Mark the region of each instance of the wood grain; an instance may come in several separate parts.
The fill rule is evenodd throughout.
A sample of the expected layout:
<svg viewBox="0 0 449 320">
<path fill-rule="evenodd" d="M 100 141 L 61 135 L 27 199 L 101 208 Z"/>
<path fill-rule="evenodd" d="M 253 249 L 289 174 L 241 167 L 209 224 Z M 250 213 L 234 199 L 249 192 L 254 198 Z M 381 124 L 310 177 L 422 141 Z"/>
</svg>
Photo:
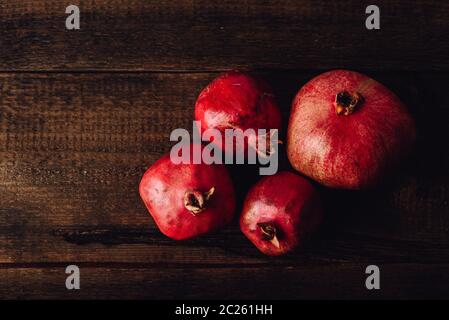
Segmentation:
<svg viewBox="0 0 449 320">
<path fill-rule="evenodd" d="M 445 298 L 449 297 L 447 264 L 428 265 L 410 264 L 385 264 L 380 266 L 382 271 L 381 290 L 368 291 L 365 287 L 365 266 L 357 264 L 342 264 L 340 265 L 322 265 L 311 268 L 307 266 L 289 267 L 209 268 L 205 267 L 193 268 L 173 268 L 159 269 L 130 267 L 126 268 L 99 268 L 85 267 L 81 269 L 81 290 L 70 291 L 65 288 L 65 266 L 56 266 L 45 268 L 38 267 L 6 269 L 0 270 L 0 282 L 7 285 L 0 286 L 0 296 L 19 299 L 178 299 L 188 297 L 195 299 L 329 299 L 338 297 L 340 299 L 419 299 Z M 421 290 L 432 282 L 432 290 Z"/>
<path fill-rule="evenodd" d="M 56 298 L 69 299 L 102 298 L 284 298 L 288 299 L 311 298 L 449 298 L 449 152 L 447 148 L 449 109 L 448 85 L 449 81 L 449 3 L 442 1 L 376 1 L 381 9 L 381 31 L 367 31 L 364 25 L 366 1 L 256 0 L 215 2 L 199 0 L 160 1 L 128 0 L 76 0 L 81 10 L 81 31 L 65 31 L 65 7 L 70 3 L 60 0 L 3 0 L 0 7 L 0 298 Z M 416 150 L 395 175 L 375 190 L 360 192 L 337 191 L 319 187 L 326 204 L 325 225 L 308 246 L 293 254 L 274 259 L 261 255 L 241 234 L 236 222 L 218 233 L 183 242 L 172 241 L 160 233 L 141 202 L 137 190 L 141 176 L 151 164 L 170 148 L 169 135 L 172 129 L 181 127 L 190 129 L 194 103 L 200 90 L 221 71 L 235 68 L 249 69 L 273 85 L 286 124 L 292 99 L 302 85 L 324 69 L 347 68 L 362 71 L 386 84 L 406 103 L 417 122 L 418 138 Z M 256 167 L 230 166 L 241 202 L 249 186 L 258 179 Z M 64 285 L 66 264 L 79 264 L 82 274 L 82 291 L 68 292 Z M 369 264 L 380 265 L 382 290 L 373 293 L 365 289 L 365 267 Z M 281 158 L 281 169 L 291 169 L 286 158 Z"/>
<path fill-rule="evenodd" d="M 0 5 L 0 69 L 7 70 L 188 70 L 218 70 L 247 67 L 261 69 L 324 69 L 344 67 L 360 69 L 367 68 L 381 70 L 448 70 L 449 44 L 446 37 L 449 32 L 449 3 L 445 1 L 429 0 L 410 1 L 402 0 L 391 1 L 380 0 L 375 3 L 381 8 L 381 30 L 369 31 L 365 28 L 365 7 L 372 3 L 368 1 L 282 0 L 265 1 L 253 0 L 246 1 L 230 0 L 212 2 L 205 0 L 181 0 L 177 1 L 143 0 L 77 0 L 69 3 L 81 5 L 81 29 L 77 31 L 66 31 L 65 26 L 67 0 L 32 0 L 24 1 L 4 0 Z"/>
<path fill-rule="evenodd" d="M 262 256 L 245 240 L 235 223 L 219 234 L 185 242 L 174 242 L 162 236 L 142 205 L 137 189 L 140 178 L 147 167 L 170 147 L 169 134 L 173 128 L 191 126 L 194 101 L 201 88 L 217 74 L 213 73 L 151 73 L 145 74 L 93 73 L 51 74 L 5 74 L 1 76 L 0 115 L 0 190 L 2 194 L 0 201 L 0 263 L 9 264 L 41 262 L 57 262 L 146 263 L 150 265 L 209 264 L 219 265 L 254 264 L 266 265 L 274 262 Z M 402 169 L 395 178 L 377 190 L 357 193 L 322 189 L 328 204 L 327 225 L 308 250 L 274 261 L 279 265 L 317 264 L 335 261 L 449 263 L 448 176 L 448 151 L 437 147 L 448 134 L 446 127 L 433 123 L 435 116 L 442 121 L 447 118 L 448 105 L 438 84 L 449 81 L 448 75 L 376 73 L 376 77 L 387 81 L 405 100 L 415 115 L 420 115 L 418 125 L 421 129 L 418 146 L 420 150 Z M 273 84 L 285 118 L 295 91 L 311 77 L 311 73 L 259 73 Z M 243 174 L 239 167 L 232 168 L 241 200 L 248 186 L 258 178 L 255 174 Z M 430 116 L 425 116 L 429 102 L 434 110 Z"/>
</svg>

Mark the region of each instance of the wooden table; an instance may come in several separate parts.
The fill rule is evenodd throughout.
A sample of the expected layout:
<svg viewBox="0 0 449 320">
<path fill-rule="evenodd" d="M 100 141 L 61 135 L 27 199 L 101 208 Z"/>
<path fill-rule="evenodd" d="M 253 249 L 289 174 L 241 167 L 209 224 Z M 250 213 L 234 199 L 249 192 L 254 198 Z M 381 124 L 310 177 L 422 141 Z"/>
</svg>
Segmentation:
<svg viewBox="0 0 449 320">
<path fill-rule="evenodd" d="M 365 23 L 367 1 L 281 0 L 268 1 L 248 0 L 197 1 L 91 0 L 82 1 L 40 0 L 1 0 L 0 5 L 0 298 L 325 298 L 449 298 L 449 86 L 449 5 L 447 1 L 419 0 L 375 1 L 381 9 L 381 30 L 366 30 Z M 268 80 L 274 87 L 286 121 L 293 95 L 307 80 L 323 71 L 336 68 L 347 68 L 365 72 L 392 88 L 409 107 L 418 124 L 418 141 L 416 152 L 388 182 L 374 191 L 352 192 L 321 189 L 326 202 L 326 224 L 305 251 L 281 258 L 269 258 L 260 254 L 241 234 L 236 223 L 218 233 L 186 242 L 175 242 L 163 236 L 150 218 L 138 195 L 138 184 L 145 169 L 170 148 L 169 133 L 176 127 L 190 128 L 195 100 L 201 89 L 223 70 L 249 69 Z M 82 29 L 69 31 L 65 27 L 65 8 L 70 4 L 80 5 Z M 66 290 L 65 267 L 74 263 L 81 268 L 81 290 Z M 367 290 L 365 268 L 373 263 L 381 269 L 381 290 Z M 241 168 L 233 168 L 241 199 L 256 177 Z"/>
</svg>

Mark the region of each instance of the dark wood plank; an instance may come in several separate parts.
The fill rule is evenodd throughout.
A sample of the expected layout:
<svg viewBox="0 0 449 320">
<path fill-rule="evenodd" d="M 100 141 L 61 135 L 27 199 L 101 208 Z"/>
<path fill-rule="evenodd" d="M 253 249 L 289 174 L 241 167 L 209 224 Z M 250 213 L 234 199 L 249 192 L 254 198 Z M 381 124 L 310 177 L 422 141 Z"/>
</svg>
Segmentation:
<svg viewBox="0 0 449 320">
<path fill-rule="evenodd" d="M 137 268 L 103 268 L 81 267 L 81 290 L 69 291 L 65 288 L 65 265 L 48 268 L 31 267 L 27 268 L 0 269 L 0 297 L 19 299 L 135 299 L 185 299 L 186 297 L 194 299 L 349 299 L 425 299 L 449 297 L 449 285 L 448 264 L 427 265 L 413 264 L 380 264 L 381 276 L 381 289 L 369 291 L 365 287 L 365 266 L 356 264 L 343 264 L 339 265 L 323 265 L 311 268 L 307 266 L 275 268 L 271 267 L 225 268 L 171 268 L 159 269 Z M 432 289 L 428 290 L 431 283 Z"/>
<path fill-rule="evenodd" d="M 60 0 L 47 0 L 21 1 L 5 0 L 0 5 L 0 69 L 13 71 L 19 70 L 217 70 L 236 68 L 327 69 L 341 67 L 361 69 L 392 70 L 449 70 L 449 18 L 449 5 L 448 1 L 428 0 L 411 1 L 403 0 L 392 1 L 384 0 L 375 1 L 381 9 L 381 31 L 368 31 L 365 27 L 365 8 L 371 2 L 352 0 L 347 1 L 303 0 L 244 1 L 226 0 L 212 3 L 206 0 L 152 1 L 141 0 L 133 1 L 110 0 L 92 1 L 72 1 L 71 4 L 79 4 L 81 11 L 81 31 L 69 31 L 65 30 L 65 7 L 70 3 Z"/>
<path fill-rule="evenodd" d="M 321 189 L 327 202 L 326 223 L 322 231 L 304 252 L 273 260 L 260 255 L 240 233 L 235 223 L 220 233 L 185 242 L 171 241 L 160 234 L 140 201 L 137 189 L 141 175 L 160 155 L 169 149 L 169 135 L 172 129 L 179 127 L 190 128 L 195 98 L 201 89 L 217 73 L 78 73 L 0 74 L 0 263 L 5 267 L 23 263 L 77 262 L 82 263 L 144 263 L 151 267 L 177 265 L 230 265 L 265 266 L 274 264 L 280 267 L 350 262 L 371 263 L 377 262 L 404 263 L 449 263 L 449 150 L 442 148 L 448 136 L 447 125 L 449 99 L 445 96 L 449 75 L 443 73 L 377 72 L 372 75 L 388 84 L 408 104 L 418 123 L 419 139 L 416 153 L 390 181 L 377 190 L 366 192 L 345 192 Z M 274 85 L 285 119 L 295 93 L 314 73 L 269 72 L 260 74 Z M 241 199 L 248 185 L 256 180 L 255 168 L 232 168 Z"/>
</svg>

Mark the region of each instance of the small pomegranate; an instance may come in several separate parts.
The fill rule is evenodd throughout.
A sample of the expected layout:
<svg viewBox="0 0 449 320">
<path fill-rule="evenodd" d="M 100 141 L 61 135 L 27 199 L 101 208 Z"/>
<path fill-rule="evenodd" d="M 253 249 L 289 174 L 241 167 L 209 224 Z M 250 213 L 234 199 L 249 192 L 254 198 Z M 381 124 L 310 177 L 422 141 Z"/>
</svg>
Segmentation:
<svg viewBox="0 0 449 320">
<path fill-rule="evenodd" d="M 175 240 L 181 240 L 201 235 L 215 230 L 229 223 L 232 219 L 235 209 L 235 197 L 233 185 L 225 165 L 189 164 L 174 164 L 171 160 L 169 155 L 165 155 L 151 166 L 144 175 L 141 181 L 139 191 L 143 201 L 162 233 Z"/>
<path fill-rule="evenodd" d="M 272 256 L 280 255 L 291 251 L 302 244 L 304 240 L 318 228 L 322 220 L 322 211 L 321 202 L 315 188 L 305 179 L 293 173 L 284 171 L 272 176 L 263 177 L 249 192 L 245 200 L 242 214 L 240 220 L 240 226 L 242 231 L 251 242 L 263 253 Z"/>
<path fill-rule="evenodd" d="M 304 85 L 293 101 L 287 136 L 287 153 L 290 161 L 294 168 L 322 184 L 330 187 L 350 189 L 360 189 L 374 186 L 390 173 L 409 152 L 414 144 L 416 134 L 414 122 L 404 105 L 393 93 L 380 83 L 360 73 L 343 70 L 337 70 L 321 74 Z"/>
<path fill-rule="evenodd" d="M 222 133 L 223 140 L 220 146 L 225 152 L 234 152 L 238 151 L 246 152 L 249 145 L 259 152 L 262 148 L 258 148 L 257 139 L 266 139 L 267 143 L 270 140 L 269 129 L 275 129 L 280 130 L 281 122 L 281 117 L 280 112 L 275 100 L 273 92 L 270 86 L 262 80 L 254 78 L 238 71 L 232 71 L 221 75 L 209 84 L 200 94 L 197 100 L 195 108 L 195 120 L 201 121 L 201 131 L 203 132 L 208 129 L 217 129 Z M 231 145 L 224 145 L 225 129 L 239 129 L 243 131 L 254 128 L 256 135 L 249 139 L 244 140 L 244 146 L 238 142 L 233 144 L 233 150 Z M 257 136 L 257 129 L 264 129 L 268 131 L 265 137 Z M 266 144 L 267 148 L 263 155 L 269 152 L 273 152 L 272 145 Z"/>
</svg>

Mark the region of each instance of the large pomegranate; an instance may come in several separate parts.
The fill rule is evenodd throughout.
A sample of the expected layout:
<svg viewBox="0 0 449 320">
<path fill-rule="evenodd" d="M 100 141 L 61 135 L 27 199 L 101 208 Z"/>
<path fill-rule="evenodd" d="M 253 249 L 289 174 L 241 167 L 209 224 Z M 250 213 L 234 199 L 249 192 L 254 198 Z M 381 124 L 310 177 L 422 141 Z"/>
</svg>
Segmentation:
<svg viewBox="0 0 449 320">
<path fill-rule="evenodd" d="M 305 178 L 290 172 L 280 172 L 275 175 L 264 177 L 250 190 L 245 200 L 242 214 L 240 220 L 240 226 L 242 231 L 255 246 L 263 253 L 273 256 L 284 254 L 293 250 L 302 244 L 318 227 L 322 220 L 322 206 L 316 190 Z"/>
<path fill-rule="evenodd" d="M 257 144 L 257 135 L 257 129 L 280 129 L 281 123 L 281 116 L 271 88 L 268 84 L 261 80 L 237 71 L 232 71 L 221 75 L 210 83 L 200 94 L 197 100 L 195 108 L 195 120 L 201 121 L 201 131 L 203 132 L 208 129 L 216 129 L 221 132 L 223 139 L 220 147 L 226 152 L 234 152 L 238 150 L 245 153 L 249 145 L 259 152 Z M 224 145 L 225 129 L 239 129 L 243 131 L 250 129 L 255 129 L 256 135 L 240 144 L 236 142 L 232 145 Z M 267 144 L 267 151 L 273 151 L 272 146 Z M 270 138 L 268 133 L 265 137 L 268 142 Z"/>
<path fill-rule="evenodd" d="M 393 170 L 410 150 L 414 143 L 416 134 L 414 122 L 407 110 L 395 94 L 380 83 L 360 73 L 344 70 L 336 70 L 319 75 L 303 86 L 293 101 L 287 136 L 287 151 L 289 159 L 294 168 L 324 185 L 337 188 L 356 189 L 374 186 Z"/>
<path fill-rule="evenodd" d="M 215 230 L 229 223 L 232 219 L 235 209 L 235 197 L 233 184 L 225 166 L 217 164 L 174 164 L 170 159 L 169 153 L 152 165 L 143 176 L 139 189 L 141 197 L 146 206 L 162 233 L 173 239 L 180 240 L 198 236 Z"/>
</svg>

